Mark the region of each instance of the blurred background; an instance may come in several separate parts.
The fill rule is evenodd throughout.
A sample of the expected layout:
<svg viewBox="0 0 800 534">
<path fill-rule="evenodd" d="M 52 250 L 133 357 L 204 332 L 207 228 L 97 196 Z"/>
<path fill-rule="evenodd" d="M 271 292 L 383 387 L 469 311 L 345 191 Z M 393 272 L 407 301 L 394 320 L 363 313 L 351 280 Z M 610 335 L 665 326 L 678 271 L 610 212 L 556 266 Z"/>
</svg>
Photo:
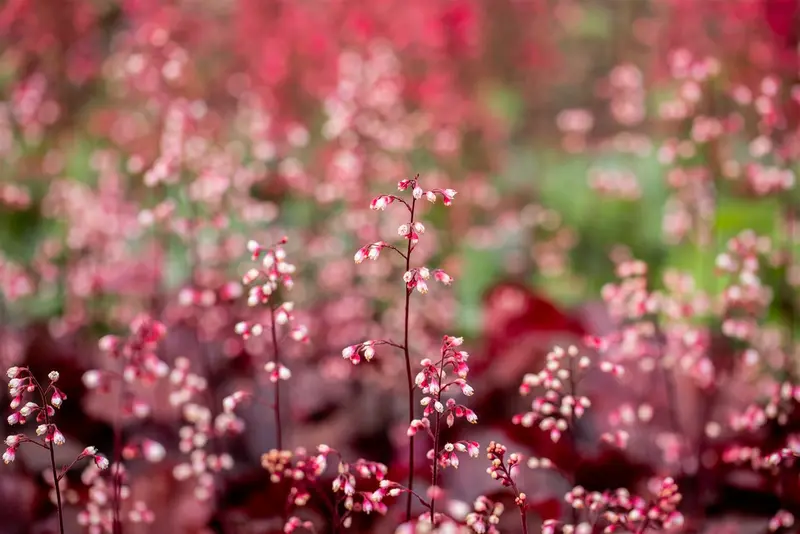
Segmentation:
<svg viewBox="0 0 800 534">
<path fill-rule="evenodd" d="M 495 438 L 517 451 L 557 459 L 569 475 L 529 475 L 537 519 L 562 516 L 567 480 L 594 488 L 639 487 L 650 473 L 671 474 L 689 486 L 687 522 L 695 532 L 760 532 L 777 509 L 800 506 L 790 483 L 778 497 L 772 479 L 699 467 L 702 455 L 718 446 L 702 430 L 713 420 L 723 424 L 735 373 L 714 393 L 678 378 L 678 396 L 664 396 L 659 388 L 636 392 L 589 380 L 587 392 L 603 392 L 574 443 L 553 446 L 540 432 L 510 425 L 511 414 L 527 410 L 516 392 L 523 373 L 535 372 L 552 343 L 568 343 L 615 329 L 600 290 L 615 279 L 615 264 L 630 257 L 645 261 L 654 289 L 676 268 L 693 276 L 696 290 L 719 296 L 726 287 L 714 271 L 717 254 L 745 228 L 770 238 L 784 254 L 762 278 L 773 297 L 758 318 L 761 325 L 794 339 L 799 271 L 794 267 L 800 104 L 798 53 L 800 5 L 796 0 L 118 0 L 5 0 L 0 7 L 0 361 L 4 366 L 27 365 L 41 377 L 56 368 L 68 399 L 56 420 L 67 438 L 64 463 L 90 443 L 113 458 L 115 419 L 126 442 L 163 444 L 165 458 L 132 457 L 125 463 L 131 494 L 126 511 L 140 501 L 156 518 L 155 524 L 129 525 L 131 532 L 270 532 L 278 530 L 283 495 L 260 465 L 260 455 L 275 446 L 270 383 L 262 369 L 271 354 L 265 336 L 244 340 L 233 331 L 236 322 L 265 320 L 269 310 L 248 307 L 239 281 L 251 264 L 245 245 L 250 238 L 269 244 L 287 235 L 289 260 L 296 265 L 295 316 L 308 327 L 309 343 L 285 342 L 285 362 L 294 375 L 285 385 L 284 441 L 291 447 L 326 443 L 351 456 L 386 462 L 394 479 L 405 479 L 405 412 L 404 361 L 395 352 L 381 351 L 372 363 L 355 367 L 340 357 L 342 348 L 366 339 L 402 338 L 403 266 L 389 257 L 355 266 L 354 251 L 371 241 L 394 239 L 404 213 L 369 211 L 372 197 L 395 192 L 398 180 L 419 174 L 423 186 L 457 189 L 454 206 L 426 205 L 421 217 L 427 227 L 414 262 L 447 270 L 457 281 L 411 299 L 414 363 L 437 349 L 442 334 L 463 335 L 471 360 L 479 425 L 464 432 L 484 445 Z M 194 480 L 175 480 L 174 469 L 189 457 L 177 432 L 187 414 L 170 403 L 170 381 L 127 391 L 86 389 L 85 372 L 115 366 L 96 347 L 102 335 L 125 333 L 141 312 L 160 320 L 169 330 L 158 355 L 173 368 L 181 356 L 208 385 L 204 401 L 214 414 L 234 390 L 254 391 L 254 401 L 240 410 L 245 432 L 210 440 L 235 460 L 233 468 L 211 475 L 213 491 L 199 491 Z M 0 470 L 0 533 L 52 532 L 56 525 L 45 456 L 23 448 L 18 461 Z M 597 448 L 607 414 L 644 398 L 657 409 L 639 444 L 623 453 Z M 471 502 L 478 494 L 500 491 L 478 458 L 447 474 L 451 498 Z M 78 515 L 93 499 L 76 468 L 69 478 L 68 532 L 77 532 Z M 364 532 L 390 532 L 397 515 L 356 523 Z M 719 317 L 696 318 L 710 332 L 719 332 Z M 732 362 L 738 351 L 724 343 L 717 350 Z M 681 442 L 683 459 L 663 453 Z"/>
</svg>

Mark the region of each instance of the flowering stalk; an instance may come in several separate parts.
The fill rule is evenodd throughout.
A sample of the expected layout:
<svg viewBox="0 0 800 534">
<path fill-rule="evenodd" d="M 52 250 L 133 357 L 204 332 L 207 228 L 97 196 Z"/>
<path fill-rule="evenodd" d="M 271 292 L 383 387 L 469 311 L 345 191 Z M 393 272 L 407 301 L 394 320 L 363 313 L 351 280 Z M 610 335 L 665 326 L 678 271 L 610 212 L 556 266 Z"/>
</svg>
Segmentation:
<svg viewBox="0 0 800 534">
<path fill-rule="evenodd" d="M 405 290 L 403 344 L 403 350 L 406 368 L 408 392 L 408 401 L 409 421 L 413 420 L 414 408 L 414 397 L 413 393 L 414 385 L 412 377 L 411 361 L 409 349 L 409 330 L 410 308 L 410 300 L 413 289 L 407 286 Z M 409 473 L 407 485 L 409 488 L 413 488 L 414 466 L 414 436 L 410 436 L 408 447 L 408 465 Z M 411 239 L 408 239 L 405 261 L 405 272 L 410 272 L 410 264 L 413 247 Z M 416 198 L 412 197 L 412 201 L 409 210 L 409 227 L 414 227 L 414 220 L 416 204 Z M 406 521 L 410 521 L 411 515 L 412 499 L 409 493 L 406 502 Z"/>
<path fill-rule="evenodd" d="M 432 477 L 430 493 L 430 520 L 434 529 L 438 523 L 435 506 L 437 497 L 440 493 L 439 484 L 439 469 L 450 466 L 457 468 L 459 464 L 458 452 L 466 452 L 474 458 L 479 454 L 479 446 L 477 442 L 467 441 L 459 441 L 455 443 L 447 443 L 440 449 L 441 433 L 444 421 L 448 428 L 454 425 L 456 418 L 464 418 L 472 424 L 477 422 L 477 415 L 464 405 L 457 404 L 454 398 L 450 398 L 443 402 L 443 394 L 453 387 L 459 387 L 463 395 L 470 396 L 475 392 L 466 381 L 468 370 L 467 361 L 469 353 L 455 349 L 463 343 L 463 338 L 444 335 L 439 362 L 435 364 L 427 358 L 421 362 L 423 368 L 415 378 L 415 382 L 425 396 L 420 403 L 424 407 L 423 418 L 412 420 L 408 430 L 408 435 L 413 437 L 419 429 L 423 428 L 427 431 L 433 442 L 433 448 L 429 450 L 427 456 L 432 462 Z M 457 378 L 448 380 L 447 366 L 452 368 Z M 429 420 L 433 414 L 433 423 Z"/>
<path fill-rule="evenodd" d="M 129 388 L 130 384 L 138 381 L 146 385 L 152 384 L 167 375 L 169 368 L 156 354 L 156 347 L 166 334 L 166 326 L 145 314 L 140 314 L 131 323 L 128 338 L 122 338 L 112 335 L 106 335 L 99 340 L 98 347 L 113 360 L 118 362 L 118 370 L 90 370 L 84 374 L 83 381 L 87 388 L 107 391 L 112 380 L 118 382 L 117 407 L 115 411 L 113 424 L 114 446 L 111 474 L 111 533 L 118 534 L 122 532 L 121 510 L 123 497 L 123 461 L 126 449 L 131 449 L 123 440 L 123 429 L 125 417 L 132 415 L 144 418 L 150 411 L 150 407 L 145 401 L 134 398 Z M 156 449 L 164 450 L 162 445 L 153 442 Z"/>
<path fill-rule="evenodd" d="M 276 442 L 278 450 L 283 450 L 282 428 L 281 419 L 280 396 L 280 386 L 279 381 L 275 381 L 274 406 L 274 413 L 276 428 Z M 273 358 L 272 362 L 275 368 L 280 368 L 280 363 L 279 346 L 277 336 L 277 331 L 275 313 L 275 309 L 270 307 L 271 325 L 271 333 L 273 352 Z"/>
<path fill-rule="evenodd" d="M 294 284 L 292 276 L 296 269 L 295 265 L 287 262 L 283 246 L 289 240 L 284 237 L 274 245 L 265 247 L 254 241 L 249 241 L 247 247 L 253 261 L 259 261 L 261 266 L 249 270 L 243 278 L 243 284 L 250 287 L 247 304 L 253 307 L 263 303 L 269 307 L 272 358 L 264 367 L 269 374 L 269 379 L 274 385 L 274 400 L 272 405 L 276 429 L 276 440 L 277 450 L 283 450 L 283 431 L 281 417 L 280 381 L 291 379 L 291 371 L 281 363 L 278 325 L 291 325 L 290 337 L 296 341 L 303 342 L 308 340 L 307 330 L 305 326 L 294 323 L 293 309 L 294 303 L 287 301 L 276 303 L 274 297 L 279 289 L 290 290 Z M 253 336 L 260 336 L 265 328 L 260 322 L 238 322 L 235 328 L 237 333 L 245 340 Z"/>
<path fill-rule="evenodd" d="M 9 379 L 9 391 L 12 398 L 10 406 L 14 412 L 6 418 L 9 425 L 24 424 L 30 416 L 35 415 L 38 426 L 36 430 L 37 436 L 44 436 L 43 443 L 24 434 L 10 435 L 5 440 L 6 450 L 3 456 L 4 463 L 9 464 L 15 460 L 17 450 L 22 443 L 31 443 L 49 451 L 51 470 L 55 492 L 60 534 L 64 534 L 63 507 L 60 485 L 61 480 L 68 470 L 80 460 L 90 456 L 94 458 L 95 465 L 102 470 L 108 467 L 108 460 L 103 456 L 98 454 L 94 447 L 86 447 L 71 464 L 63 469 L 60 476 L 56 465 L 54 446 L 65 444 L 65 437 L 52 421 L 56 411 L 67 397 L 56 385 L 60 374 L 52 370 L 48 375 L 50 382 L 44 390 L 27 367 L 14 367 L 8 368 L 7 375 Z M 38 394 L 41 404 L 31 401 L 22 404 L 25 392 Z"/>
<path fill-rule="evenodd" d="M 395 195 L 381 195 L 372 200 L 369 209 L 382 210 L 396 201 L 404 205 L 409 212 L 409 222 L 398 227 L 398 234 L 408 240 L 405 253 L 398 248 L 381 240 L 367 245 L 358 250 L 353 258 L 358 265 L 365 259 L 376 260 L 384 248 L 394 251 L 405 260 L 405 272 L 403 278 L 405 285 L 403 344 L 399 345 L 388 340 L 372 340 L 345 348 L 342 353 L 343 357 L 350 359 L 353 364 L 359 363 L 362 354 L 369 361 L 374 355 L 374 345 L 385 344 L 401 349 L 404 355 L 407 377 L 408 394 L 409 424 L 414 422 L 414 380 L 412 372 L 409 341 L 411 306 L 411 295 L 415 289 L 422 294 L 428 293 L 427 281 L 432 274 L 427 267 L 411 268 L 411 258 L 420 236 L 425 230 L 424 224 L 416 220 L 417 201 L 424 197 L 431 203 L 435 203 L 439 194 L 442 198 L 445 206 L 450 206 L 457 191 L 450 189 L 434 189 L 426 191 L 419 185 L 419 174 L 413 179 L 403 179 L 398 184 L 398 191 L 411 190 L 412 196 L 410 203 Z M 408 480 L 407 487 L 412 490 L 414 479 L 414 434 L 409 434 Z M 446 285 L 452 283 L 452 278 L 442 270 L 433 271 L 434 279 Z M 410 521 L 411 517 L 412 496 L 410 492 L 406 504 L 406 522 Z"/>
<path fill-rule="evenodd" d="M 526 509 L 527 503 L 527 495 L 519 489 L 514 478 L 514 470 L 520 467 L 521 459 L 520 455 L 516 453 L 510 454 L 506 463 L 505 456 L 507 449 L 502 445 L 493 441 L 491 441 L 487 449 L 487 457 L 491 462 L 491 466 L 486 470 L 492 478 L 500 481 L 504 486 L 509 487 L 514 491 L 515 503 L 519 509 L 521 520 L 522 534 L 528 534 Z"/>
</svg>

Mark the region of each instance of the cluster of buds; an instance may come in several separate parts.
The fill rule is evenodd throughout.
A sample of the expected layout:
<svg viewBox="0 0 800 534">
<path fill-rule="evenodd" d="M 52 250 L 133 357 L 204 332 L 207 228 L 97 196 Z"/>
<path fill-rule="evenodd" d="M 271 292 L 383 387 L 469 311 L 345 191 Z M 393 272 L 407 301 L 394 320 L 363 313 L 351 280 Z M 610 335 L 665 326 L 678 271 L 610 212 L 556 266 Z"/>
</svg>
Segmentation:
<svg viewBox="0 0 800 534">
<path fill-rule="evenodd" d="M 116 463 L 115 468 L 116 485 L 111 483 L 109 478 L 101 476 L 99 470 L 87 469 L 81 474 L 81 481 L 88 489 L 88 500 L 83 509 L 78 513 L 77 522 L 92 534 L 112 534 L 116 531 L 114 525 L 114 513 L 115 501 L 128 501 L 131 497 L 131 491 L 127 481 L 126 473 L 122 465 Z M 144 501 L 137 500 L 128 507 L 125 516 L 128 522 L 132 524 L 152 524 L 155 520 L 155 513 L 149 509 Z M 118 493 L 115 500 L 114 492 Z"/>
<path fill-rule="evenodd" d="M 276 483 L 284 479 L 293 480 L 303 480 L 312 482 L 318 479 L 324 472 L 327 466 L 327 453 L 322 453 L 311 455 L 303 448 L 299 448 L 294 451 L 273 449 L 261 456 L 261 464 L 270 474 L 271 482 Z"/>
<path fill-rule="evenodd" d="M 780 384 L 774 384 L 772 393 L 769 398 L 763 405 L 755 404 L 748 405 L 742 413 L 733 413 L 730 418 L 730 426 L 735 431 L 755 431 L 772 421 L 782 426 L 787 424 L 790 417 L 795 411 L 800 400 L 800 387 L 788 382 L 784 382 Z"/>
<path fill-rule="evenodd" d="M 436 447 L 439 431 L 443 421 L 448 427 L 452 427 L 457 419 L 462 418 L 473 424 L 477 422 L 477 415 L 470 409 L 451 398 L 443 400 L 443 395 L 457 387 L 465 397 L 473 395 L 474 391 L 467 381 L 469 353 L 457 349 L 464 342 L 462 337 L 443 336 L 438 363 L 426 358 L 421 361 L 422 369 L 416 376 L 415 383 L 424 395 L 420 402 L 424 409 L 422 418 L 413 420 L 410 424 L 407 432 L 409 436 L 414 436 L 420 428 L 427 430 Z M 429 459 L 434 460 L 444 467 L 448 466 L 459 467 L 457 452 L 466 452 L 474 458 L 479 454 L 478 444 L 470 441 L 454 443 L 447 443 L 439 452 L 432 449 L 428 452 Z M 455 376 L 450 377 L 451 371 Z"/>
<path fill-rule="evenodd" d="M 725 463 L 740 465 L 748 462 L 753 470 L 763 469 L 768 470 L 777 475 L 781 468 L 788 467 L 795 465 L 800 454 L 800 434 L 791 434 L 787 439 L 785 446 L 768 454 L 764 454 L 760 447 L 752 447 L 736 445 L 732 445 L 725 448 L 720 459 Z"/>
<path fill-rule="evenodd" d="M 471 457 L 477 457 L 480 451 L 478 442 L 465 440 L 461 440 L 453 443 L 445 443 L 440 452 L 438 458 L 438 463 L 440 467 L 448 467 L 459 468 L 460 462 L 457 453 L 466 453 Z M 428 459 L 433 460 L 433 448 L 428 452 Z"/>
<path fill-rule="evenodd" d="M 436 269 L 432 272 L 426 267 L 412 268 L 404 274 L 403 279 L 409 292 L 415 289 L 422 294 L 426 294 L 428 290 L 427 282 L 430 278 L 432 273 L 434 280 L 449 286 L 453 282 L 453 278 L 441 269 Z"/>
<path fill-rule="evenodd" d="M 151 413 L 151 406 L 145 399 L 135 396 L 128 386 L 138 382 L 149 387 L 159 380 L 168 377 L 173 380 L 175 371 L 171 371 L 169 365 L 157 356 L 157 345 L 166 337 L 167 330 L 164 324 L 142 313 L 131 322 L 128 336 L 124 338 L 107 334 L 98 343 L 100 350 L 111 357 L 119 365 L 119 370 L 94 369 L 83 374 L 83 383 L 90 389 L 97 389 L 101 392 L 108 393 L 113 380 L 118 380 L 122 416 L 143 419 Z M 96 476 L 91 479 L 93 497 L 80 519 L 91 529 L 101 532 L 113 532 L 116 527 L 113 514 L 119 511 L 119 502 L 127 496 L 124 465 L 120 461 L 111 466 L 111 482 Z M 149 439 L 136 439 L 123 445 L 119 453 L 120 460 L 131 460 L 138 458 L 154 463 L 162 461 L 166 456 L 166 449 L 159 443 Z M 135 503 L 131 510 L 133 514 L 129 519 L 135 522 L 147 522 L 153 514 L 141 503 Z M 176 366 L 180 366 L 181 359 L 176 360 Z M 115 425 L 123 424 L 119 420 Z M 175 403 L 171 396 L 170 403 Z"/>
<path fill-rule="evenodd" d="M 647 287 L 647 264 L 641 261 L 625 261 L 617 264 L 616 271 L 619 282 L 615 284 L 609 283 L 602 288 L 601 294 L 612 316 L 618 319 L 630 320 L 643 318 L 647 315 L 655 313 L 658 309 L 658 301 L 655 295 L 648 292 Z"/>
<path fill-rule="evenodd" d="M 419 174 L 414 179 L 405 179 L 398 182 L 398 191 L 406 191 L 410 189 L 414 200 L 418 200 L 424 198 L 433 204 L 437 201 L 438 195 L 442 197 L 445 206 L 450 206 L 457 193 L 454 189 L 438 189 L 424 190 L 419 184 Z M 406 203 L 401 198 L 394 195 L 380 195 L 371 201 L 370 205 L 370 209 L 375 210 L 383 210 L 397 200 Z"/>
<path fill-rule="evenodd" d="M 654 344 L 656 340 L 656 326 L 653 318 L 663 309 L 662 296 L 658 293 L 649 291 L 647 279 L 647 266 L 644 262 L 636 260 L 626 260 L 618 262 L 615 273 L 618 280 L 604 285 L 601 291 L 601 295 L 612 318 L 619 323 L 618 330 L 605 337 L 587 339 L 587 345 L 602 354 L 607 353 L 617 361 L 626 360 L 636 363 L 642 370 L 649 371 L 655 368 L 657 361 L 654 356 L 659 352 Z"/>
<path fill-rule="evenodd" d="M 424 234 L 425 230 L 425 225 L 421 222 L 417 221 L 411 224 L 402 224 L 399 226 L 397 231 L 398 235 L 411 241 L 412 245 L 418 242 L 421 234 Z"/>
<path fill-rule="evenodd" d="M 145 384 L 153 384 L 159 379 L 167 376 L 170 370 L 169 366 L 156 355 L 156 347 L 166 334 L 166 328 L 164 324 L 145 315 L 140 315 L 131 322 L 129 336 L 125 339 L 111 335 L 104 336 L 98 343 L 99 349 L 117 360 L 121 361 L 122 367 L 122 378 L 127 383 L 133 383 L 139 380 Z M 90 389 L 99 388 L 107 392 L 110 379 L 117 375 L 101 370 L 90 370 L 85 373 L 83 379 L 85 385 Z M 124 410 L 129 413 L 134 413 L 131 399 L 126 399 L 129 403 Z"/>
<path fill-rule="evenodd" d="M 310 521 L 304 521 L 294 515 L 288 519 L 283 528 L 283 532 L 286 534 L 291 534 L 299 529 L 303 529 L 311 532 L 315 532 L 314 524 Z"/>
<path fill-rule="evenodd" d="M 346 513 L 341 517 L 342 525 L 348 528 L 352 523 L 353 514 L 360 513 L 369 514 L 373 512 L 385 514 L 388 508 L 383 501 L 385 497 L 394 497 L 407 490 L 398 484 L 385 478 L 389 468 L 382 464 L 361 459 L 351 463 L 343 461 L 340 454 L 334 449 L 323 444 L 318 446 L 316 454 L 310 454 L 303 448 L 299 448 L 294 451 L 274 449 L 263 455 L 261 461 L 263 466 L 270 474 L 270 479 L 274 484 L 286 480 L 292 484 L 287 505 L 291 507 L 301 507 L 306 505 L 310 498 L 312 488 L 319 483 L 329 464 L 329 457 L 334 456 L 338 459 L 337 472 L 331 487 L 336 500 L 334 505 L 336 509 L 343 507 Z M 363 491 L 358 488 L 358 479 L 378 481 L 379 489 L 372 491 Z M 300 523 L 291 517 L 284 527 L 284 532 L 292 532 L 301 526 L 308 529 L 313 527 Z"/>
<path fill-rule="evenodd" d="M 53 452 L 54 447 L 65 443 L 65 437 L 52 421 L 56 414 L 56 409 L 61 407 L 66 396 L 56 385 L 59 379 L 59 372 L 51 371 L 48 375 L 49 383 L 45 389 L 27 367 L 14 366 L 7 370 L 11 400 L 10 406 L 14 411 L 7 419 L 8 425 L 21 425 L 34 417 L 37 423 L 36 433 L 41 439 L 33 438 L 21 433 L 8 436 L 4 440 L 6 449 L 3 455 L 4 463 L 9 464 L 15 460 L 19 447 L 24 443 L 30 443 L 50 452 L 52 479 L 47 481 L 52 485 L 51 499 L 59 506 L 59 514 L 63 513 L 61 506 L 61 490 L 62 482 L 68 471 L 84 458 L 92 458 L 97 469 L 92 469 L 93 474 L 109 467 L 108 459 L 91 446 L 84 448 L 70 464 L 57 469 Z M 33 401 L 25 402 L 25 394 L 33 394 L 39 402 Z"/>
<path fill-rule="evenodd" d="M 193 288 L 189 287 L 183 288 L 178 294 L 178 303 L 183 306 L 211 307 L 220 302 L 232 301 L 241 297 L 243 290 L 241 283 L 237 281 L 229 281 L 222 285 L 218 290 Z"/>
<path fill-rule="evenodd" d="M 9 394 L 11 398 L 10 407 L 13 411 L 7 418 L 7 423 L 12 426 L 25 424 L 30 418 L 34 418 L 37 424 L 36 435 L 42 438 L 42 442 L 20 433 L 8 436 L 5 440 L 6 449 L 3 455 L 4 463 L 9 464 L 15 460 L 18 448 L 24 443 L 32 443 L 48 449 L 55 445 L 63 445 L 66 441 L 65 436 L 52 421 L 56 413 L 56 409 L 60 408 L 67 397 L 56 385 L 59 379 L 59 372 L 51 371 L 48 375 L 49 383 L 44 389 L 27 367 L 13 366 L 7 370 Z M 97 452 L 94 447 L 87 447 L 72 464 L 86 457 L 92 457 L 97 467 L 103 469 L 108 467 L 108 460 Z M 38 402 L 32 400 L 25 402 L 25 394 L 32 394 L 37 397 Z"/>
<path fill-rule="evenodd" d="M 521 466 L 522 458 L 518 453 L 511 453 L 506 460 L 507 448 L 498 442 L 491 441 L 486 451 L 487 457 L 490 461 L 490 467 L 486 470 L 492 479 L 500 481 L 503 486 L 508 487 L 515 487 L 515 482 L 513 476 L 513 471 Z"/>
<path fill-rule="evenodd" d="M 254 240 L 247 242 L 247 249 L 251 254 L 252 261 L 259 261 L 261 266 L 252 268 L 244 275 L 241 283 L 245 286 L 251 286 L 248 296 L 248 305 L 253 306 L 269 303 L 270 297 L 281 287 L 290 291 L 294 283 L 292 276 L 296 270 L 296 266 L 286 261 L 286 253 L 283 247 L 288 241 L 285 237 L 273 245 L 264 247 Z"/>
<path fill-rule="evenodd" d="M 334 494 L 341 494 L 340 501 L 348 512 L 362 513 L 369 514 L 374 511 L 384 515 L 389 507 L 383 502 L 383 492 L 361 491 L 357 489 L 357 475 L 363 480 L 374 479 L 380 483 L 384 481 L 388 470 L 385 465 L 375 462 L 360 459 L 352 464 L 340 460 L 338 466 L 338 476 L 333 480 L 332 487 Z"/>
<path fill-rule="evenodd" d="M 361 247 L 354 256 L 355 263 L 360 264 L 366 259 L 377 260 L 383 249 L 389 249 L 394 251 L 404 258 L 408 264 L 412 252 L 425 230 L 424 224 L 419 221 L 415 220 L 416 201 L 424 197 L 431 202 L 435 202 L 438 196 L 442 197 L 446 206 L 451 205 L 456 193 L 453 189 L 433 189 L 426 191 L 419 184 L 419 175 L 412 179 L 404 179 L 398 183 L 398 190 L 402 192 L 410 189 L 412 193 L 412 199 L 410 203 L 395 195 L 381 195 L 373 199 L 370 204 L 370 210 L 383 210 L 396 201 L 401 203 L 407 208 L 410 217 L 408 222 L 398 226 L 398 235 L 409 241 L 405 253 L 393 245 L 384 241 L 377 241 Z M 425 281 L 429 279 L 431 271 L 424 267 L 408 270 L 404 275 L 407 291 L 411 291 L 415 288 L 421 293 L 427 293 L 427 285 Z M 445 271 L 435 270 L 433 274 L 435 280 L 448 284 L 453 280 Z"/>
<path fill-rule="evenodd" d="M 577 395 L 577 385 L 582 377 L 581 373 L 590 367 L 592 363 L 590 357 L 580 355 L 576 346 L 570 346 L 566 351 L 560 347 L 556 347 L 547 355 L 544 369 L 536 374 L 526 374 L 520 387 L 520 394 L 524 396 L 530 393 L 533 388 L 540 387 L 545 390 L 544 394 L 536 397 L 531 404 L 531 411 L 513 416 L 512 422 L 530 428 L 536 423 L 541 430 L 548 432 L 552 441 L 557 442 L 573 421 L 581 418 L 591 403 L 587 397 Z M 612 365 L 604 369 L 601 365 L 601 370 L 619 374 L 618 366 Z"/>
<path fill-rule="evenodd" d="M 169 375 L 169 381 L 172 388 L 169 395 L 169 402 L 172 407 L 182 407 L 206 391 L 208 386 L 208 382 L 206 378 L 191 371 L 191 361 L 184 356 L 180 356 L 175 359 L 173 367 Z"/>
<path fill-rule="evenodd" d="M 234 465 L 233 457 L 227 452 L 214 450 L 218 438 L 226 434 L 240 434 L 244 429 L 244 422 L 232 414 L 222 412 L 215 417 L 207 406 L 189 402 L 182 406 L 183 417 L 187 424 L 179 428 L 179 450 L 188 456 L 188 460 L 173 467 L 173 475 L 176 480 L 184 480 L 194 477 L 197 482 L 194 495 L 200 500 L 208 500 L 213 494 L 215 483 L 215 474 L 232 469 Z"/>
<path fill-rule="evenodd" d="M 627 489 L 618 489 L 614 491 L 598 492 L 589 492 L 580 486 L 576 486 L 565 495 L 565 500 L 576 512 L 576 518 L 583 514 L 587 520 L 576 525 L 566 525 L 554 520 L 546 521 L 542 531 L 551 534 L 558 532 L 584 532 L 588 534 L 593 532 L 589 518 L 601 518 L 606 524 L 604 532 L 612 532 L 622 529 L 632 532 L 643 532 L 647 529 L 671 531 L 681 529 L 684 523 L 684 518 L 677 508 L 681 501 L 682 497 L 674 480 L 668 477 L 663 479 L 653 479 L 650 484 L 653 495 L 651 499 L 631 495 Z"/>
<path fill-rule="evenodd" d="M 342 350 L 341 354 L 343 358 L 350 361 L 354 365 L 361 363 L 362 359 L 368 362 L 374 358 L 375 354 L 375 347 L 378 346 L 393 343 L 383 340 L 368 340 L 355 345 L 351 345 Z"/>
<path fill-rule="evenodd" d="M 260 304 L 268 305 L 270 312 L 270 323 L 266 326 L 271 330 L 274 354 L 272 360 L 265 364 L 265 369 L 271 382 L 276 383 L 281 380 L 290 380 L 292 371 L 279 361 L 277 332 L 279 327 L 289 327 L 289 338 L 299 342 L 307 342 L 309 339 L 307 326 L 297 323 L 294 314 L 294 302 L 273 303 L 273 297 L 280 287 L 287 291 L 292 289 L 294 283 L 291 275 L 297 270 L 294 265 L 286 261 L 286 253 L 283 247 L 288 241 L 284 236 L 278 243 L 268 247 L 263 246 L 252 240 L 247 245 L 252 261 L 260 261 L 260 266 L 249 270 L 243 278 L 243 285 L 250 286 L 248 303 L 251 307 Z M 258 322 L 241 321 L 235 325 L 235 332 L 246 340 L 254 336 L 260 336 L 265 330 L 265 325 Z"/>
<path fill-rule="evenodd" d="M 197 397 L 208 388 L 206 379 L 190 371 L 189 359 L 179 358 L 170 376 L 172 385 L 177 388 L 169 397 L 173 405 L 180 407 L 185 424 L 179 430 L 179 451 L 188 456 L 187 460 L 173 467 L 173 477 L 177 480 L 186 480 L 192 478 L 196 479 L 195 497 L 205 501 L 212 497 L 215 489 L 215 474 L 232 469 L 234 465 L 233 457 L 223 450 L 216 450 L 220 438 L 226 435 L 239 435 L 245 430 L 245 422 L 234 413 L 235 408 L 248 396 L 244 393 L 239 392 L 223 399 L 223 412 L 215 414 L 209 406 L 200 403 Z"/>
<path fill-rule="evenodd" d="M 770 520 L 768 524 L 768 532 L 775 532 L 782 528 L 790 528 L 794 526 L 795 520 L 794 515 L 790 512 L 786 510 L 779 510 Z"/>
<path fill-rule="evenodd" d="M 772 194 L 780 193 L 794 189 L 796 178 L 792 169 L 769 165 L 764 165 L 757 163 L 749 163 L 745 168 L 744 176 L 752 192 L 759 196 L 766 196 Z"/>
<path fill-rule="evenodd" d="M 601 440 L 617 448 L 626 449 L 631 434 L 624 428 L 629 428 L 639 423 L 648 423 L 652 420 L 654 413 L 653 407 L 649 404 L 644 403 L 635 408 L 631 403 L 624 403 L 617 408 L 611 411 L 608 417 L 608 421 L 613 430 L 605 432 L 601 435 Z"/>
<path fill-rule="evenodd" d="M 378 242 L 371 243 L 360 248 L 354 255 L 354 261 L 356 264 L 360 264 L 366 259 L 372 260 L 374 261 L 378 259 L 383 248 L 397 249 L 384 241 L 376 241 Z"/>
<path fill-rule="evenodd" d="M 506 457 L 507 449 L 502 444 L 492 441 L 487 448 L 487 457 L 490 461 L 490 467 L 486 470 L 492 479 L 500 481 L 503 486 L 511 488 L 514 494 L 515 504 L 519 509 L 523 518 L 523 525 L 525 525 L 525 511 L 527 507 L 527 495 L 518 488 L 515 478 L 515 469 L 519 469 L 523 459 L 519 453 L 512 453 Z M 529 465 L 535 465 L 537 468 L 542 466 L 541 460 L 537 459 L 531 459 L 536 461 L 535 463 L 529 461 Z M 552 465 L 547 459 L 546 465 Z"/>
<path fill-rule="evenodd" d="M 760 257 L 769 253 L 772 247 L 770 238 L 760 237 L 750 230 L 746 230 L 727 242 L 727 251 L 720 254 L 715 261 L 718 273 L 731 275 L 731 280 L 722 294 L 723 317 L 722 333 L 731 338 L 750 342 L 754 341 L 759 331 L 759 321 L 773 298 L 769 287 L 764 286 L 759 276 L 760 266 Z"/>
<path fill-rule="evenodd" d="M 473 511 L 466 516 L 466 523 L 476 534 L 499 534 L 499 530 L 497 529 L 497 525 L 504 510 L 502 503 L 496 503 L 484 496 L 479 496 L 473 504 Z"/>
</svg>

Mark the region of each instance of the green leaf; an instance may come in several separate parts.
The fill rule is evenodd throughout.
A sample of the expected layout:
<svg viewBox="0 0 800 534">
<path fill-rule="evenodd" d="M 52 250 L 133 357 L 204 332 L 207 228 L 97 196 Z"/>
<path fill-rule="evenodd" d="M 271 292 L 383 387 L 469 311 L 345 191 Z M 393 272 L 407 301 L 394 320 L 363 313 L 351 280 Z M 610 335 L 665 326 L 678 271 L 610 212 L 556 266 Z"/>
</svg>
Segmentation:
<svg viewBox="0 0 800 534">
<path fill-rule="evenodd" d="M 495 249 L 480 249 L 464 244 L 460 253 L 463 260 L 462 270 L 458 279 L 455 283 L 455 289 L 459 304 L 459 322 L 466 335 L 471 336 L 479 334 L 482 321 L 482 307 L 483 295 L 488 289 L 501 275 L 505 271 L 502 252 Z"/>
</svg>

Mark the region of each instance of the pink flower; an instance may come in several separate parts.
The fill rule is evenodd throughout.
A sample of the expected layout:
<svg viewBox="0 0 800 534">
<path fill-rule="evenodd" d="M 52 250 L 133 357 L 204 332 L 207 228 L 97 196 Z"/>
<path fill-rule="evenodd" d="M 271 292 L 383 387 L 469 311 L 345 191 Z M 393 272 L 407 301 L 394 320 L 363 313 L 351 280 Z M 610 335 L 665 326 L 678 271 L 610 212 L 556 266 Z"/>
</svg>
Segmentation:
<svg viewBox="0 0 800 534">
<path fill-rule="evenodd" d="M 97 468 L 104 470 L 108 468 L 110 463 L 108 459 L 105 456 L 101 455 L 95 455 L 94 458 L 94 462 Z"/>
</svg>

